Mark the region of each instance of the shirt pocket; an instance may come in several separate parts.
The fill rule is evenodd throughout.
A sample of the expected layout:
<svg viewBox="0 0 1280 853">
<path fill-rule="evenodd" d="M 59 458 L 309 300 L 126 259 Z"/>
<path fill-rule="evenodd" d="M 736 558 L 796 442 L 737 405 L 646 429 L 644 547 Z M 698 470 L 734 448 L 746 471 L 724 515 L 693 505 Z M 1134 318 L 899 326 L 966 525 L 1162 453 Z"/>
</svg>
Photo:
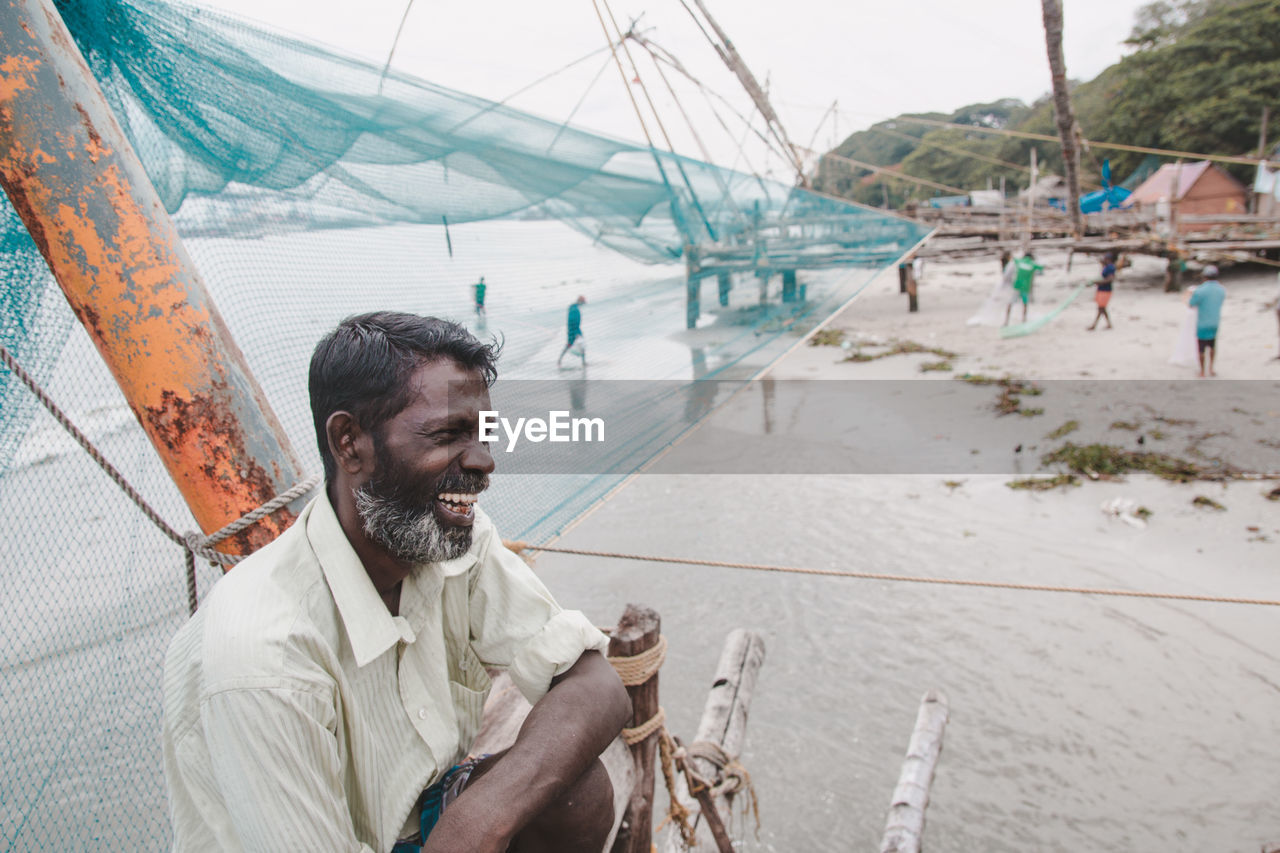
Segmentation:
<svg viewBox="0 0 1280 853">
<path fill-rule="evenodd" d="M 457 650 L 450 649 L 449 660 L 449 683 L 450 697 L 456 713 L 460 750 L 468 750 L 478 734 L 482 719 L 484 705 L 491 688 L 491 681 L 478 656 L 467 645 Z"/>
</svg>

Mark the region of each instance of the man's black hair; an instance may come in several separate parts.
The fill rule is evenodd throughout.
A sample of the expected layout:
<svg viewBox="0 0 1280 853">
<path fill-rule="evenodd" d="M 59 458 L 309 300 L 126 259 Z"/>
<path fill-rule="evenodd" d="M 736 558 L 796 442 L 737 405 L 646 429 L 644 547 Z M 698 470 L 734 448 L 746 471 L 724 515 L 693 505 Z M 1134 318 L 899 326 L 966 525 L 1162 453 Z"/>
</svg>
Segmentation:
<svg viewBox="0 0 1280 853">
<path fill-rule="evenodd" d="M 496 341 L 483 344 L 461 325 L 445 320 L 406 313 L 385 311 L 348 317 L 318 343 L 310 362 L 309 387 L 311 408 L 326 479 L 331 481 L 336 474 L 336 461 L 330 452 L 326 427 L 327 419 L 336 411 L 349 411 L 362 429 L 373 431 L 402 411 L 411 401 L 410 377 L 422 364 L 448 358 L 469 370 L 479 371 L 489 387 L 497 378 L 497 359 L 502 346 Z"/>
</svg>

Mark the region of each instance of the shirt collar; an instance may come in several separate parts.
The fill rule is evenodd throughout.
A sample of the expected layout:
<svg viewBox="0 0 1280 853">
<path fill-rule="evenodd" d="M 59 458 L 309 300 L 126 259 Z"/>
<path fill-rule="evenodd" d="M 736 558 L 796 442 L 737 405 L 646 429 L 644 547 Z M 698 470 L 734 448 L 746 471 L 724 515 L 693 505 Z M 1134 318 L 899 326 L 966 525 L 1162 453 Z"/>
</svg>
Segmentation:
<svg viewBox="0 0 1280 853">
<path fill-rule="evenodd" d="M 357 666 L 363 667 L 402 640 L 413 641 L 412 632 L 404 619 L 391 616 L 346 536 L 329 501 L 325 490 L 312 503 L 306 527 L 307 536 L 320 564 L 345 628 Z"/>
<path fill-rule="evenodd" d="M 307 537 L 320 564 L 345 628 L 357 666 L 362 667 L 391 648 L 399 641 L 414 642 L 416 638 L 407 620 L 402 616 L 393 617 L 382 600 L 343 530 L 328 498 L 326 489 L 309 506 L 306 522 Z M 444 577 L 451 577 L 465 572 L 477 563 L 481 517 L 478 517 L 471 549 L 459 558 L 416 567 L 414 572 L 437 572 Z"/>
</svg>

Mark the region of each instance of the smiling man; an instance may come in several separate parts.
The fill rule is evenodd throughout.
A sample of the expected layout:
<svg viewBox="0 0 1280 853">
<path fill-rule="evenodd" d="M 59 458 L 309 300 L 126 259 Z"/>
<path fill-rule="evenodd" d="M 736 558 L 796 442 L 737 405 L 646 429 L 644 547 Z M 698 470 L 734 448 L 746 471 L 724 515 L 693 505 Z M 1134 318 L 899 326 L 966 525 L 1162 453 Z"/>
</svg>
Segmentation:
<svg viewBox="0 0 1280 853">
<path fill-rule="evenodd" d="M 598 758 L 630 714 L 625 689 L 601 653 L 608 641 L 580 612 L 562 610 L 523 562 L 506 549 L 478 503 L 495 464 L 478 431 L 479 412 L 491 408 L 488 389 L 496 377 L 496 346 L 484 345 L 455 323 L 386 311 L 347 319 L 315 348 L 310 371 L 311 402 L 327 486 L 283 535 L 230 571 L 173 641 L 166 659 L 164 753 L 176 850 L 461 851 L 600 851 L 614 825 L 612 787 Z M 512 748 L 494 756 L 468 756 L 489 687 L 488 667 L 505 669 L 533 707 Z"/>
</svg>

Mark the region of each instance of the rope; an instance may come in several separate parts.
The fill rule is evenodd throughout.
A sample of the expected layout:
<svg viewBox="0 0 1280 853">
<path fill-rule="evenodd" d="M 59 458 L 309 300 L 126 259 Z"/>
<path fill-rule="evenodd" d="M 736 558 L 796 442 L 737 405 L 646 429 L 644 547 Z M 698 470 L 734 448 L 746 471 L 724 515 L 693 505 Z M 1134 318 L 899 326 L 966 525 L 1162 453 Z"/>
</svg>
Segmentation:
<svg viewBox="0 0 1280 853">
<path fill-rule="evenodd" d="M 232 566 L 244 559 L 245 555 L 231 555 L 214 550 L 213 546 L 241 531 L 314 489 L 322 480 L 321 475 L 312 475 L 299 482 L 289 489 L 276 496 L 215 532 L 206 536 L 192 530 L 184 534 L 183 544 L 193 554 L 214 563 L 226 566 Z"/>
<path fill-rule="evenodd" d="M 731 810 L 735 795 L 746 792 L 746 804 L 743 812 L 750 811 L 755 817 L 755 835 L 760 838 L 760 800 L 756 795 L 750 772 L 713 740 L 698 740 L 686 746 L 663 730 L 663 742 L 659 744 L 659 753 L 663 763 L 663 776 L 667 781 L 668 790 L 673 790 L 671 765 L 685 776 L 685 789 L 701 803 L 709 803 L 718 797 L 726 799 Z M 693 830 L 689 826 L 689 836 L 685 835 L 689 811 L 678 804 L 672 794 L 672 804 L 663 823 L 675 819 L 688 848 Z M 695 771 L 690 762 L 697 757 L 713 766 L 715 780 L 709 779 Z M 705 797 L 698 797 L 705 792 Z"/>
<path fill-rule="evenodd" d="M 601 47 L 535 80 L 531 83 L 495 102 L 490 103 L 483 109 L 473 114 L 449 129 L 446 133 L 453 133 L 482 116 L 504 105 L 516 97 L 526 92 L 557 75 L 609 49 L 608 47 Z"/>
<path fill-rule="evenodd" d="M 1280 600 L 1202 595 L 1086 587 L 1031 584 L 851 571 L 726 561 L 630 554 L 607 551 L 526 545 L 526 549 L 564 554 L 721 568 L 733 568 L 760 571 L 884 581 L 1046 592 L 1083 594 L 1151 599 L 1271 606 L 1280 606 Z"/>
<path fill-rule="evenodd" d="M 751 790 L 751 783 L 749 774 L 741 764 L 727 753 L 720 744 L 712 741 L 696 741 L 683 748 L 686 759 L 702 759 L 712 764 L 715 768 L 720 780 L 710 787 L 713 796 L 723 796 L 731 797 L 743 790 Z"/>
<path fill-rule="evenodd" d="M 660 763 L 669 797 L 669 804 L 667 814 L 658 826 L 658 832 L 669 822 L 675 822 L 685 848 L 693 848 L 696 843 L 695 828 L 689 823 L 690 811 L 676 798 L 675 769 L 674 755 L 677 748 L 668 732 L 663 728 L 659 744 Z"/>
<path fill-rule="evenodd" d="M 776 147 L 775 142 L 752 126 L 752 120 L 744 116 L 728 100 L 695 77 L 668 51 L 646 37 L 644 43 L 658 49 L 657 53 L 650 51 L 651 56 L 664 63 L 685 77 L 702 92 L 713 114 L 731 138 L 735 137 L 711 103 L 712 97 L 717 100 L 744 124 L 744 139 L 746 131 L 752 133 L 771 151 L 784 160 L 789 159 L 781 150 Z M 759 177 L 758 173 L 748 164 L 748 169 L 755 177 Z M 746 159 L 740 142 L 737 147 L 744 160 Z"/>
<path fill-rule="evenodd" d="M 600 67 L 569 114 L 557 129 L 556 133 L 546 149 L 546 153 L 550 153 L 565 130 L 569 125 L 599 79 L 608 68 L 611 60 L 607 56 L 605 61 Z"/>
<path fill-rule="evenodd" d="M 207 537 L 196 531 L 188 531 L 180 534 L 163 519 L 34 380 L 4 345 L 0 343 L 0 360 L 27 388 L 64 429 L 142 512 L 167 538 L 184 549 L 189 613 L 194 614 L 199 604 L 194 561 L 197 556 L 219 565 L 230 566 L 240 561 L 243 556 L 229 555 L 213 550 L 213 546 L 312 490 L 323 480 L 318 474 L 309 477 L 215 532 Z"/>
<path fill-rule="evenodd" d="M 649 55 L 659 76 L 684 120 L 705 161 L 710 164 L 713 158 L 699 135 L 693 122 L 680 100 L 645 38 L 639 34 L 629 33 L 629 37 L 636 41 Z M 731 204 L 735 212 L 744 223 L 748 221 L 745 214 L 738 205 L 719 170 L 713 168 L 712 173 L 722 194 L 721 203 L 726 200 Z"/>
<path fill-rule="evenodd" d="M 665 730 L 664 726 L 666 717 L 664 709 L 660 706 L 655 715 L 645 722 L 635 727 L 621 729 L 621 735 L 628 746 L 634 746 L 661 730 Z"/>
<path fill-rule="evenodd" d="M 612 656 L 607 658 L 617 672 L 625 686 L 637 686 L 646 682 L 657 673 L 665 659 L 668 645 L 665 635 L 659 637 L 658 643 L 648 649 L 633 656 Z"/>
</svg>

